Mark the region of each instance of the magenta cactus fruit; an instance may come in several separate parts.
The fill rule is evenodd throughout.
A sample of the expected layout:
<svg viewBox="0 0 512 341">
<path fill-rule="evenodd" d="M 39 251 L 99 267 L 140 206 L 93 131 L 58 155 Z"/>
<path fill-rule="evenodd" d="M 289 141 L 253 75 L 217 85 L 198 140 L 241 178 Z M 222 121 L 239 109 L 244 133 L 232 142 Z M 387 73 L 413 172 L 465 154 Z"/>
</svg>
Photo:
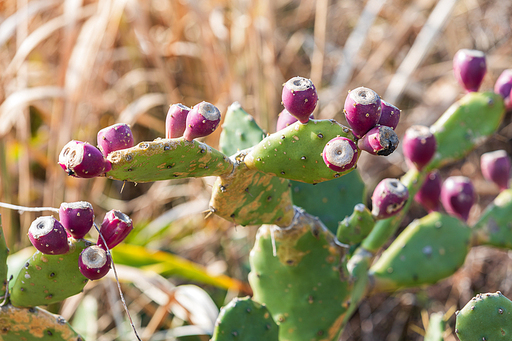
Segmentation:
<svg viewBox="0 0 512 341">
<path fill-rule="evenodd" d="M 440 198 L 442 185 L 442 181 L 438 170 L 434 170 L 427 175 L 425 181 L 420 189 L 416 194 L 414 198 L 416 202 L 420 204 L 429 212 L 436 212 L 440 210 Z"/>
<path fill-rule="evenodd" d="M 408 188 L 402 184 L 399 180 L 390 178 L 385 178 L 376 187 L 371 198 L 372 202 L 372 214 L 376 220 L 389 218 L 399 212 L 403 207 L 409 196 Z"/>
<path fill-rule="evenodd" d="M 362 150 L 374 155 L 381 155 L 386 156 L 391 154 L 395 150 L 398 145 L 399 141 L 397 134 L 395 133 L 393 129 L 387 126 L 376 126 L 366 133 L 358 142 L 358 147 Z"/>
<path fill-rule="evenodd" d="M 128 124 L 122 123 L 118 123 L 100 130 L 97 135 L 97 139 L 98 147 L 102 153 L 106 157 L 110 153 L 114 151 L 130 148 L 134 146 L 134 140 L 133 135 L 131 129 Z"/>
<path fill-rule="evenodd" d="M 125 214 L 117 210 L 112 210 L 107 212 L 100 228 L 100 232 L 103 237 L 100 236 L 98 238 L 97 245 L 105 249 L 105 243 L 103 242 L 103 238 L 106 240 L 106 245 L 110 249 L 116 246 L 126 238 L 133 228 L 132 220 Z"/>
<path fill-rule="evenodd" d="M 286 109 L 283 109 L 279 115 L 278 114 L 278 119 L 276 125 L 276 131 L 279 131 L 294 123 L 298 121 L 298 119 L 294 116 L 289 113 Z M 310 119 L 314 119 L 314 115 L 312 113 L 309 118 Z"/>
<path fill-rule="evenodd" d="M 446 179 L 442 185 L 441 194 L 441 201 L 447 213 L 456 217 L 464 221 L 467 221 L 471 208 L 475 202 L 476 196 L 474 186 L 469 178 L 462 176 L 453 176 Z"/>
<path fill-rule="evenodd" d="M 51 216 L 42 216 L 33 221 L 28 231 L 28 235 L 31 242 L 36 249 L 45 254 L 63 254 L 69 252 L 69 247 L 66 230 L 64 228 L 61 223 Z"/>
<path fill-rule="evenodd" d="M 512 87 L 512 69 L 505 69 L 501 74 L 496 81 L 494 88 L 494 92 L 500 95 L 504 98 L 505 105 L 508 110 L 512 109 L 512 101 L 511 97 Z"/>
<path fill-rule="evenodd" d="M 213 105 L 207 102 L 203 101 L 192 108 L 192 110 L 188 113 L 186 121 L 186 128 L 183 137 L 188 141 L 192 141 L 193 139 L 206 136 L 210 134 L 216 129 L 219 124 L 221 119 L 221 115 L 219 109 Z"/>
<path fill-rule="evenodd" d="M 509 189 L 509 181 L 511 169 L 511 162 L 510 158 L 505 150 L 498 150 L 496 151 L 490 152 L 482 154 L 480 161 L 481 170 L 483 175 L 486 180 L 496 183 L 501 190 Z"/>
<path fill-rule="evenodd" d="M 420 170 L 430 162 L 436 151 L 437 144 L 434 136 L 426 126 L 415 125 L 406 130 L 403 140 L 403 153 L 407 163 L 411 166 L 413 166 Z"/>
<path fill-rule="evenodd" d="M 387 126 L 395 130 L 399 122 L 401 113 L 401 110 L 395 106 L 381 99 L 381 115 L 378 124 L 385 126 Z"/>
<path fill-rule="evenodd" d="M 90 203 L 83 201 L 78 202 L 66 203 L 61 203 L 59 210 L 59 220 L 69 234 L 76 239 L 81 239 L 87 234 L 93 225 L 94 219 L 94 214 L 92 205 Z"/>
<path fill-rule="evenodd" d="M 282 102 L 285 108 L 289 113 L 297 118 L 301 123 L 305 123 L 309 121 L 311 115 L 316 107 L 318 101 L 318 97 L 316 89 L 312 81 L 306 78 L 297 76 L 290 79 L 284 84 L 282 94 Z"/>
<path fill-rule="evenodd" d="M 325 146 L 322 155 L 324 161 L 327 166 L 331 169 L 338 172 L 343 172 L 352 168 L 353 168 L 357 161 L 358 155 L 358 151 L 357 147 L 353 141 L 347 138 L 343 137 L 336 137 L 328 142 Z"/>
<path fill-rule="evenodd" d="M 343 112 L 348 123 L 356 137 L 360 138 L 364 135 L 371 129 L 377 125 L 381 116 L 381 100 L 378 94 L 374 91 L 368 88 L 360 87 L 350 91 L 346 99 Z"/>
<path fill-rule="evenodd" d="M 111 168 L 110 162 L 105 159 L 101 151 L 88 143 L 72 140 L 64 146 L 59 156 L 59 164 L 68 174 L 68 175 L 80 178 L 91 178 L 99 176 L 109 171 Z"/>
<path fill-rule="evenodd" d="M 461 86 L 468 92 L 477 92 L 487 71 L 485 54 L 482 51 L 466 49 L 460 49 L 455 55 L 453 61 L 453 68 L 455 77 Z"/>
<path fill-rule="evenodd" d="M 166 139 L 177 138 L 182 137 L 185 131 L 186 127 L 187 116 L 192 109 L 180 103 L 171 105 L 169 109 L 166 117 L 165 128 Z"/>
<path fill-rule="evenodd" d="M 91 280 L 95 280 L 99 279 L 103 277 L 107 274 L 110 269 L 111 265 L 111 257 L 105 250 L 100 247 L 94 245 L 86 248 L 82 251 L 78 259 L 79 269 L 83 276 Z"/>
</svg>

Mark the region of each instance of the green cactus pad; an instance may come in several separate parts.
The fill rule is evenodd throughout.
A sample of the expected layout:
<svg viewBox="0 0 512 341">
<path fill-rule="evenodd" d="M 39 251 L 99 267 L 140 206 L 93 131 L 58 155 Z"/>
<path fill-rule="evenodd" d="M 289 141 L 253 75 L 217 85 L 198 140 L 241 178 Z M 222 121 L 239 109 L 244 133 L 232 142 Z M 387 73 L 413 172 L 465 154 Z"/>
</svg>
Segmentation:
<svg viewBox="0 0 512 341">
<path fill-rule="evenodd" d="M 485 140 L 489 136 L 495 132 L 504 116 L 505 110 L 503 99 L 500 95 L 490 92 L 470 92 L 449 108 L 431 127 L 431 131 L 435 136 L 438 147 L 433 159 L 427 166 L 427 171 L 441 167 L 446 164 L 462 158 L 470 151 Z"/>
<path fill-rule="evenodd" d="M 424 341 L 444 341 L 444 335 L 446 323 L 444 319 L 444 314 L 439 312 L 440 313 L 434 313 L 430 315 L 429 322 Z"/>
<path fill-rule="evenodd" d="M 1 215 L 0 216 L 0 297 L 3 297 L 5 295 L 7 282 L 7 274 L 8 270 L 7 265 L 7 257 L 9 253 L 9 249 L 7 247 L 4 235 L 2 226 Z"/>
<path fill-rule="evenodd" d="M 294 222 L 289 228 L 283 229 L 270 225 L 264 225 L 259 229 L 256 242 L 250 256 L 251 270 L 249 280 L 254 293 L 254 300 L 265 304 L 280 327 L 279 341 L 326 340 L 335 340 L 339 334 L 348 304 L 349 294 L 346 266 L 342 259 L 346 250 L 336 245 L 334 237 L 318 219 L 298 210 Z"/>
<path fill-rule="evenodd" d="M 252 116 L 245 111 L 238 102 L 235 102 L 229 106 L 223 123 L 219 141 L 219 148 L 221 152 L 227 155 L 233 155 L 241 150 L 247 149 L 257 144 L 265 138 L 266 134 L 257 124 Z"/>
<path fill-rule="evenodd" d="M 49 255 L 36 251 L 32 257 L 28 259 L 24 266 L 20 271 L 15 281 L 10 283 L 10 300 L 13 305 L 19 307 L 32 307 L 40 305 L 45 305 L 61 301 L 68 297 L 80 293 L 88 281 L 79 271 L 78 260 L 80 253 L 88 246 L 93 244 L 83 239 L 77 240 L 70 238 L 71 242 L 70 249 L 68 253 L 60 255 Z"/>
<path fill-rule="evenodd" d="M 184 138 L 168 139 L 159 139 L 149 142 L 142 142 L 131 148 L 115 151 L 109 154 L 107 158 L 112 164 L 112 169 L 106 174 L 109 178 L 123 181 L 144 182 L 192 177 L 215 176 L 226 174 L 232 171 L 233 166 L 228 158 L 222 153 L 201 142 L 195 140 L 188 142 Z"/>
<path fill-rule="evenodd" d="M 342 243 L 354 245 L 361 242 L 368 235 L 375 225 L 375 221 L 370 211 L 365 205 L 360 203 L 354 206 L 353 213 L 342 221 L 339 224 L 337 232 L 337 239 Z"/>
<path fill-rule="evenodd" d="M 478 221 L 473 228 L 473 232 L 476 237 L 476 243 L 480 245 L 490 245 L 502 248 L 512 249 L 512 218 L 511 214 L 512 210 L 512 189 L 508 189 L 501 192 L 485 210 Z"/>
<path fill-rule="evenodd" d="M 367 293 L 367 291 L 369 284 L 369 279 L 368 270 L 373 257 L 371 253 L 361 248 L 358 248 L 347 264 L 348 271 L 350 275 L 349 282 L 351 284 L 351 288 L 350 304 L 344 319 L 343 326 L 344 327 L 358 307 L 360 303 L 364 298 Z"/>
<path fill-rule="evenodd" d="M 234 161 L 235 166 L 233 172 L 225 176 L 218 177 L 213 187 L 212 196 L 210 202 L 210 208 L 212 212 L 228 220 L 241 225 L 272 224 L 276 224 L 280 226 L 288 226 L 292 221 L 294 214 L 289 185 L 289 181 L 285 179 L 275 177 L 261 172 L 248 169 L 243 162 Z"/>
<path fill-rule="evenodd" d="M 436 212 L 434 212 L 418 220 L 413 221 L 395 240 L 370 269 L 370 275 L 374 276 L 375 284 L 374 291 L 389 291 L 401 288 L 419 286 L 425 284 L 432 284 L 453 274 L 463 264 L 470 247 L 471 230 L 459 219 Z"/>
<path fill-rule="evenodd" d="M 471 299 L 457 314 L 456 321 L 455 332 L 460 341 L 509 341 L 512 337 L 512 302 L 500 292 L 492 293 L 479 294 Z"/>
<path fill-rule="evenodd" d="M 364 203 L 365 195 L 365 185 L 357 169 L 347 174 L 328 182 L 319 183 L 315 185 L 296 181 L 292 181 L 292 198 L 294 205 L 304 208 L 309 213 L 320 218 L 324 224 L 328 227 L 331 232 L 335 233 L 338 227 L 338 223 L 351 213 L 354 206 L 359 203 Z"/>
<path fill-rule="evenodd" d="M 244 298 L 235 298 L 229 304 L 222 308 L 217 320 L 214 332 L 211 341 L 257 341 L 261 340 L 270 341 L 278 341 L 279 328 L 272 318 L 266 306 L 253 301 L 249 296 Z"/>
<path fill-rule="evenodd" d="M 11 305 L 5 305 L 0 308 L 0 340 L 7 341 L 83 341 L 83 338 L 75 332 L 72 328 L 62 317 L 50 313 L 42 309 L 36 308 L 18 308 Z"/>
<path fill-rule="evenodd" d="M 308 183 L 318 183 L 337 178 L 350 172 L 352 169 L 342 172 L 333 171 L 325 165 L 322 156 L 325 145 L 332 139 L 338 136 L 346 137 L 355 140 L 354 136 L 349 128 L 343 126 L 334 120 L 309 120 L 306 124 L 302 124 L 298 121 L 283 129 L 267 137 L 252 149 L 245 159 L 246 164 L 250 169 L 259 170 L 276 176 Z"/>
</svg>

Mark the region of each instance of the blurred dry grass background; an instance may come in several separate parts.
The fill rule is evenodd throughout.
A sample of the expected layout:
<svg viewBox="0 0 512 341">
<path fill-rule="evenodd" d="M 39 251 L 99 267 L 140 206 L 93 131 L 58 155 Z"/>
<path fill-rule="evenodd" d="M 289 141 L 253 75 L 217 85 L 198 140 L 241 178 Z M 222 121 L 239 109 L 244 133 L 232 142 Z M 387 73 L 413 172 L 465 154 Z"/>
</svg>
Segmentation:
<svg viewBox="0 0 512 341">
<path fill-rule="evenodd" d="M 315 116 L 345 121 L 341 112 L 347 90 L 360 86 L 370 87 L 403 110 L 402 119 L 397 131 L 400 137 L 411 124 L 429 125 L 462 94 L 451 73 L 451 58 L 459 48 L 474 48 L 487 52 L 489 70 L 482 87 L 489 90 L 503 69 L 512 67 L 512 2 L 503 0 L 259 0 L 2 0 L 0 6 L 0 201 L 27 206 L 58 206 L 64 201 L 87 200 L 94 205 L 97 218 L 112 208 L 123 210 L 140 226 L 158 219 L 155 228 L 172 223 L 172 227 L 151 247 L 169 250 L 219 272 L 246 281 L 247 256 L 256 227 L 241 228 L 214 217 L 204 221 L 201 211 L 206 210 L 212 178 L 145 184 L 123 184 L 105 179 L 81 180 L 67 177 L 57 164 L 58 155 L 63 145 L 73 138 L 95 144 L 97 130 L 117 122 L 131 123 L 137 142 L 164 136 L 164 121 L 168 105 L 180 102 L 190 106 L 204 100 L 214 103 L 223 112 L 232 101 L 239 101 L 264 129 L 272 133 L 280 109 L 281 83 L 296 75 L 310 77 L 320 91 L 320 103 Z M 452 278 L 428 289 L 373 297 L 365 301 L 343 334 L 342 340 L 420 340 L 421 311 L 447 310 L 453 306 L 462 306 L 475 292 L 500 290 L 511 298 L 511 262 L 507 252 L 479 248 L 472 251 L 464 268 Z M 478 157 L 482 152 L 502 148 L 511 153 L 512 126 L 508 117 L 498 133 L 465 160 L 443 171 L 443 175 L 465 174 L 475 181 L 481 199 L 472 211 L 472 220 L 497 193 L 497 189 L 483 181 L 478 169 Z M 384 177 L 399 177 L 405 170 L 401 151 L 386 158 L 367 156 L 361 158 L 359 170 L 370 188 Z M 28 245 L 26 231 L 36 214 L 0 210 L 7 239 L 13 251 Z M 101 340 L 117 340 L 114 308 L 99 310 L 97 332 Z M 160 314 L 145 333 L 172 326 L 172 318 L 164 315 L 168 308 L 139 302 L 139 310 L 148 315 Z M 87 291 L 88 295 L 99 298 L 107 292 L 98 284 Z M 127 287 L 129 299 L 135 301 L 141 293 Z M 414 207 L 410 219 L 425 214 L 420 207 Z M 218 132 L 205 141 L 216 147 Z M 64 316 L 70 317 L 74 311 L 69 303 Z M 452 334 L 446 340 L 456 340 Z"/>
</svg>

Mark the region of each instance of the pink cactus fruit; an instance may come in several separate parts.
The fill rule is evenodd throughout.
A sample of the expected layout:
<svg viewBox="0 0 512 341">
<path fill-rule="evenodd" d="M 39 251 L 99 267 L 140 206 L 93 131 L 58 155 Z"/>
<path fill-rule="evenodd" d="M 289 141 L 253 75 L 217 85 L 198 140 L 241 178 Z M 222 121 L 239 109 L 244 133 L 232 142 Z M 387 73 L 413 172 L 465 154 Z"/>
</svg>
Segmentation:
<svg viewBox="0 0 512 341">
<path fill-rule="evenodd" d="M 278 119 L 276 125 L 276 131 L 279 131 L 298 121 L 298 119 L 294 116 L 289 113 L 286 109 L 283 109 L 279 115 L 278 114 Z M 312 113 L 309 118 L 310 119 L 314 119 L 314 115 Z"/>
<path fill-rule="evenodd" d="M 512 90 L 512 69 L 505 69 L 498 78 L 495 84 L 494 88 L 494 92 L 501 95 L 504 99 L 505 105 L 508 110 L 512 109 L 512 100 L 511 96 Z"/>
<path fill-rule="evenodd" d="M 166 135 L 166 139 L 177 138 L 182 137 L 185 131 L 186 127 L 187 116 L 192 109 L 180 103 L 171 105 L 168 111 L 166 118 L 165 127 Z"/>
<path fill-rule="evenodd" d="M 406 130 L 403 140 L 403 153 L 407 163 L 410 167 L 413 166 L 419 170 L 420 170 L 430 162 L 436 151 L 437 145 L 435 137 L 426 126 L 415 125 Z"/>
<path fill-rule="evenodd" d="M 399 140 L 397 135 L 391 127 L 385 126 L 376 126 L 366 133 L 358 142 L 358 147 L 363 150 L 373 155 L 381 155 L 386 156 L 391 154 L 397 147 L 399 143 Z"/>
<path fill-rule="evenodd" d="M 501 190 L 509 189 L 509 181 L 511 169 L 511 162 L 510 158 L 505 150 L 498 150 L 496 151 L 490 152 L 482 154 L 480 161 L 481 170 L 483 175 L 486 180 L 496 183 Z"/>
<path fill-rule="evenodd" d="M 95 280 L 99 279 L 103 277 L 109 272 L 111 265 L 111 257 L 105 250 L 100 247 L 94 245 L 86 248 L 82 251 L 79 257 L 78 261 L 79 269 L 83 276 L 91 280 Z"/>
<path fill-rule="evenodd" d="M 429 212 L 436 212 L 440 210 L 440 199 L 442 184 L 442 180 L 438 170 L 434 170 L 427 175 L 425 181 L 420 189 L 416 194 L 414 198 L 416 202 L 420 204 Z"/>
<path fill-rule="evenodd" d="M 311 115 L 316 107 L 318 101 L 318 97 L 316 89 L 312 81 L 306 78 L 297 76 L 290 79 L 284 84 L 282 94 L 282 102 L 285 108 L 289 113 L 297 118 L 301 123 L 305 123 L 309 121 Z"/>
<path fill-rule="evenodd" d="M 186 123 L 186 128 L 183 137 L 188 141 L 192 141 L 193 139 L 206 136 L 212 133 L 216 129 L 219 124 L 221 119 L 221 115 L 219 109 L 213 105 L 207 102 L 203 101 L 192 108 L 192 109 L 187 116 Z"/>
<path fill-rule="evenodd" d="M 87 143 L 79 141 L 72 140 L 64 146 L 59 156 L 59 164 L 69 175 L 80 178 L 91 178 L 99 176 L 107 172 L 111 169 L 111 163 L 105 159 L 103 155 L 99 149 Z"/>
<path fill-rule="evenodd" d="M 102 153 L 106 157 L 110 153 L 118 150 L 130 148 L 134 146 L 134 140 L 132 132 L 128 124 L 122 123 L 118 123 L 100 130 L 97 135 L 97 139 L 98 147 Z"/>
<path fill-rule="evenodd" d="M 31 242 L 36 249 L 45 254 L 66 254 L 69 250 L 69 246 L 66 231 L 59 221 L 57 221 L 53 216 L 42 216 L 33 221 L 28 231 L 28 235 Z"/>
<path fill-rule="evenodd" d="M 387 126 L 395 130 L 400 120 L 401 110 L 395 106 L 381 99 L 381 115 L 378 124 L 383 126 Z"/>
<path fill-rule="evenodd" d="M 357 161 L 358 155 L 358 150 L 354 142 L 348 138 L 342 137 L 336 137 L 329 141 L 325 146 L 322 155 L 324 161 L 327 166 L 331 169 L 337 172 L 343 172 L 350 169 L 354 167 Z"/>
<path fill-rule="evenodd" d="M 446 179 L 442 185 L 441 194 L 441 202 L 447 213 L 451 215 L 455 216 L 464 221 L 467 221 L 471 208 L 475 202 L 476 196 L 473 184 L 469 178 L 462 176 L 453 176 Z"/>
<path fill-rule="evenodd" d="M 368 88 L 360 87 L 353 90 L 351 90 L 346 98 L 343 111 L 348 124 L 352 129 L 355 136 L 360 138 L 364 135 L 371 129 L 377 125 L 381 116 L 381 100 L 378 94 L 374 91 Z"/>
<path fill-rule="evenodd" d="M 132 220 L 129 217 L 129 216 L 117 210 L 112 210 L 107 212 L 100 228 L 100 232 L 103 236 L 103 238 L 100 236 L 98 238 L 97 245 L 100 247 L 105 248 L 105 244 L 103 241 L 104 238 L 108 247 L 110 249 L 116 246 L 126 238 L 133 228 Z"/>
<path fill-rule="evenodd" d="M 397 214 L 403 207 L 409 196 L 408 188 L 402 184 L 399 180 L 391 178 L 385 178 L 376 187 L 372 195 L 372 214 L 376 220 L 385 219 Z"/>
<path fill-rule="evenodd" d="M 94 219 L 94 214 L 92 205 L 89 202 L 82 201 L 78 202 L 66 203 L 61 203 L 59 210 L 59 220 L 69 234 L 76 239 L 81 239 L 88 233 L 93 225 Z"/>
<path fill-rule="evenodd" d="M 487 71 L 485 54 L 482 51 L 466 49 L 460 49 L 455 55 L 453 61 L 453 68 L 455 77 L 461 86 L 468 92 L 477 92 Z"/>
</svg>

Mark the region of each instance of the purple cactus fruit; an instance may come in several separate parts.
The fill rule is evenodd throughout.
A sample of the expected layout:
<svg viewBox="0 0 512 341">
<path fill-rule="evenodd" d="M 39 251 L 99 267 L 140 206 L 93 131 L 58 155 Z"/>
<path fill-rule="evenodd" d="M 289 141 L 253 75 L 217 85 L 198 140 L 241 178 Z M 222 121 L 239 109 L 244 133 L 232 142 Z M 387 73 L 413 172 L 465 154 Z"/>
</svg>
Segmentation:
<svg viewBox="0 0 512 341">
<path fill-rule="evenodd" d="M 512 69 L 505 69 L 501 74 L 496 81 L 494 88 L 494 92 L 501 95 L 504 99 L 506 108 L 509 110 L 512 109 L 512 101 L 511 97 L 512 87 Z"/>
<path fill-rule="evenodd" d="M 398 145 L 399 141 L 397 134 L 395 133 L 393 129 L 387 126 L 376 126 L 369 131 L 364 135 L 362 139 L 358 140 L 358 147 L 363 150 L 373 155 L 381 155 L 386 156 L 391 154 L 395 150 Z"/>
<path fill-rule="evenodd" d="M 399 122 L 401 113 L 401 110 L 396 107 L 397 106 L 392 105 L 381 99 L 381 115 L 378 124 L 392 128 L 394 131 L 397 126 Z"/>
<path fill-rule="evenodd" d="M 61 203 L 59 210 L 59 220 L 69 234 L 76 239 L 81 239 L 88 233 L 92 226 L 94 221 L 94 214 L 92 205 L 90 203 L 83 201 L 78 202 L 66 203 Z"/>
<path fill-rule="evenodd" d="M 306 78 L 297 76 L 290 79 L 284 84 L 282 94 L 282 103 L 287 111 L 298 119 L 303 124 L 309 121 L 310 117 L 317 105 L 318 97 L 316 89 L 312 81 Z"/>
<path fill-rule="evenodd" d="M 487 71 L 485 54 L 482 51 L 466 49 L 460 49 L 455 55 L 453 61 L 453 68 L 455 77 L 461 86 L 468 92 L 477 92 Z"/>
<path fill-rule="evenodd" d="M 105 250 L 100 247 L 94 245 L 86 248 L 82 251 L 78 259 L 79 269 L 83 276 L 91 280 L 95 280 L 99 279 L 103 277 L 109 272 L 111 265 L 111 257 Z"/>
<path fill-rule="evenodd" d="M 279 131 L 298 121 L 296 117 L 292 115 L 285 109 L 283 109 L 279 115 L 278 118 L 276 126 L 276 131 Z M 314 119 L 314 115 L 312 113 L 309 118 L 310 119 Z"/>
<path fill-rule="evenodd" d="M 436 151 L 437 144 L 434 136 L 426 126 L 415 125 L 406 130 L 403 140 L 403 153 L 407 163 L 410 167 L 413 166 L 420 170 L 430 162 Z"/>
<path fill-rule="evenodd" d="M 469 178 L 462 176 L 453 176 L 446 179 L 442 185 L 441 194 L 441 202 L 448 214 L 455 216 L 462 220 L 467 221 L 471 208 L 475 201 L 476 197 L 474 187 Z"/>
<path fill-rule="evenodd" d="M 117 210 L 112 210 L 107 212 L 100 228 L 100 232 L 103 236 L 109 249 L 113 248 L 121 242 L 126 238 L 133 228 L 132 222 L 130 218 L 125 214 Z M 105 248 L 105 246 L 102 238 L 99 235 L 97 243 L 99 247 Z"/>
<path fill-rule="evenodd" d="M 490 152 L 482 154 L 480 161 L 481 170 L 483 175 L 486 180 L 496 183 L 501 190 L 509 189 L 509 181 L 511 169 L 511 162 L 510 158 L 505 150 L 498 150 L 496 151 Z"/>
<path fill-rule="evenodd" d="M 36 249 L 45 254 L 63 254 L 69 252 L 69 247 L 66 230 L 64 228 L 61 223 L 51 216 L 42 216 L 33 221 L 28 231 L 28 235 L 31 242 Z"/>
<path fill-rule="evenodd" d="M 337 172 L 342 172 L 350 169 L 354 167 L 357 161 L 358 155 L 358 150 L 354 142 L 348 138 L 342 137 L 336 137 L 329 141 L 325 146 L 322 154 L 324 162 L 329 168 Z"/>
<path fill-rule="evenodd" d="M 415 201 L 422 205 L 428 212 L 436 212 L 440 210 L 440 198 L 442 185 L 442 181 L 438 170 L 434 170 L 427 175 L 425 181 L 420 189 L 414 197 Z"/>
<path fill-rule="evenodd" d="M 97 135 L 97 139 L 98 147 L 102 153 L 106 157 L 110 153 L 118 150 L 130 148 L 134 146 L 134 140 L 132 132 L 128 124 L 122 123 L 118 123 L 103 129 L 99 131 Z"/>
<path fill-rule="evenodd" d="M 99 149 L 87 143 L 79 141 L 72 140 L 64 146 L 59 156 L 59 165 L 71 176 L 82 178 L 90 178 L 99 176 L 107 172 L 111 169 L 111 163 L 105 159 L 103 155 Z"/>
<path fill-rule="evenodd" d="M 376 187 L 371 198 L 372 202 L 372 214 L 376 220 L 389 218 L 399 212 L 403 207 L 409 196 L 408 188 L 402 184 L 399 180 L 391 178 L 385 178 Z"/>
<path fill-rule="evenodd" d="M 207 102 L 203 101 L 192 108 L 192 109 L 187 116 L 186 123 L 186 128 L 183 137 L 188 141 L 192 141 L 193 139 L 206 136 L 210 134 L 216 129 L 219 124 L 221 119 L 221 115 L 219 110 L 213 105 Z"/>
<path fill-rule="evenodd" d="M 186 127 L 187 116 L 192 109 L 180 103 L 171 105 L 169 109 L 166 117 L 165 128 L 166 139 L 177 138 L 182 137 L 185 131 Z"/>
<path fill-rule="evenodd" d="M 349 125 L 352 129 L 355 136 L 360 138 L 364 135 L 371 129 L 377 125 L 381 116 L 381 100 L 378 94 L 374 91 L 368 88 L 360 87 L 350 91 L 346 99 L 343 112 Z"/>
</svg>

